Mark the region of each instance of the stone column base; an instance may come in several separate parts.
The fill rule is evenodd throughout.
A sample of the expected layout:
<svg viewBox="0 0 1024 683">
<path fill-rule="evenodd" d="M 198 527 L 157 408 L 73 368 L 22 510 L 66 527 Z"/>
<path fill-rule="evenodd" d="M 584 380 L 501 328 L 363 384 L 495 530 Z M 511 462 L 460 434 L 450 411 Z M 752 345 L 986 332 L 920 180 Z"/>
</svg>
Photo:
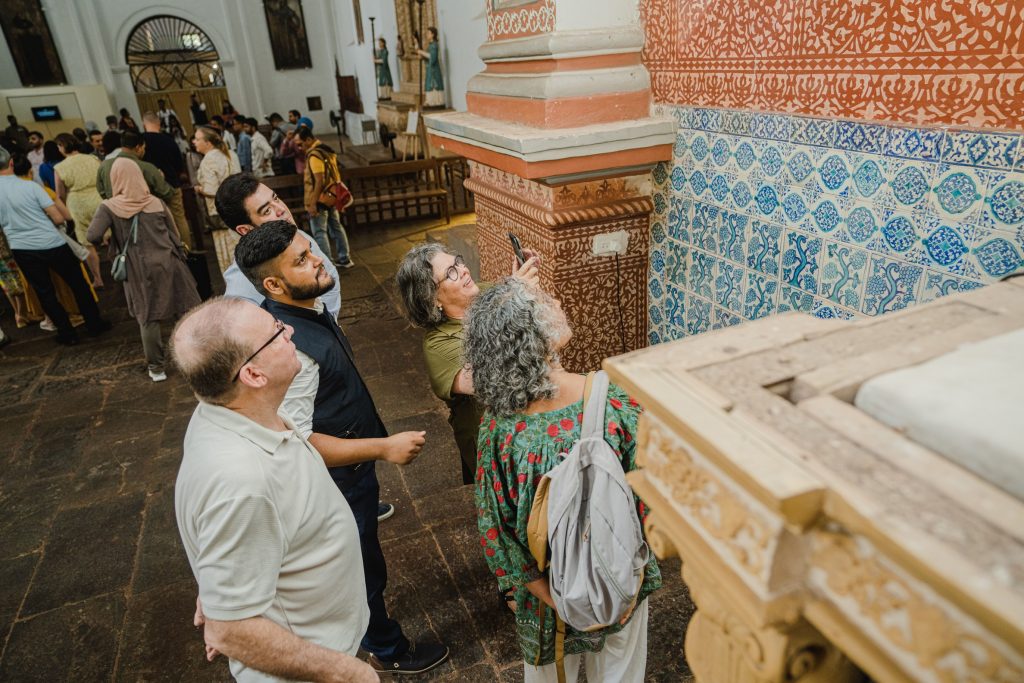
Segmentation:
<svg viewBox="0 0 1024 683">
<path fill-rule="evenodd" d="M 574 331 L 573 339 L 562 353 L 562 364 L 568 371 L 581 372 L 600 368 L 602 359 L 647 345 L 647 304 L 646 287 L 649 246 L 649 217 L 653 208 L 647 174 L 549 186 L 471 161 L 472 175 L 465 186 L 475 193 L 482 280 L 496 281 L 510 274 L 514 256 L 507 234 L 513 231 L 524 245 L 540 254 L 542 288 L 560 300 Z M 593 237 L 622 230 L 629 240 L 624 255 L 593 256 Z"/>
</svg>

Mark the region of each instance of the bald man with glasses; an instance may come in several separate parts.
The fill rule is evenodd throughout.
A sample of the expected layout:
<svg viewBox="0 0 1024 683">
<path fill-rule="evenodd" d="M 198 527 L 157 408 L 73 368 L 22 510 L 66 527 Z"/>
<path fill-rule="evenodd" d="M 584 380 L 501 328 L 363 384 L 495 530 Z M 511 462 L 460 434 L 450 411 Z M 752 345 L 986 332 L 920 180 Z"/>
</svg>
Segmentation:
<svg viewBox="0 0 1024 683">
<path fill-rule="evenodd" d="M 280 407 L 300 365 L 291 337 L 293 329 L 254 304 L 240 299 L 216 298 L 190 311 L 177 325 L 171 339 L 172 357 L 200 402 L 190 421 L 175 490 L 175 518 L 199 591 L 195 623 L 203 627 L 208 659 L 222 653 L 229 657 L 232 676 L 239 681 L 379 681 L 375 670 L 355 656 L 369 620 L 358 533 L 352 510 L 334 484 L 318 452 Z"/>
<path fill-rule="evenodd" d="M 314 253 L 312 239 L 298 232 L 292 222 L 270 221 L 241 237 L 234 256 L 240 269 L 265 298 L 262 308 L 294 329 L 294 344 L 298 348 L 301 367 L 286 394 L 284 408 L 327 463 L 331 477 L 350 505 L 359 529 L 366 594 L 365 600 L 370 610 L 369 624 L 360 646 L 371 654 L 373 667 L 392 674 L 419 674 L 439 666 L 449 657 L 449 649 L 442 644 L 409 641 L 398 622 L 388 615 L 384 595 L 387 583 L 387 566 L 378 536 L 379 483 L 374 469 L 378 460 L 400 465 L 409 463 L 420 454 L 425 435 L 422 431 L 388 434 L 358 368 L 348 339 L 319 298 L 335 284 L 325 267 L 325 260 Z"/>
</svg>

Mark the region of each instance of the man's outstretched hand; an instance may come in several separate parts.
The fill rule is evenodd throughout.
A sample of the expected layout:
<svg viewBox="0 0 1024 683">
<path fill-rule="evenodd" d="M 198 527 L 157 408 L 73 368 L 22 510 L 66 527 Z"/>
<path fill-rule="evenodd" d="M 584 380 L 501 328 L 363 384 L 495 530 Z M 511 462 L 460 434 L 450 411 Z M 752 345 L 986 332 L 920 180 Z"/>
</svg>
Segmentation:
<svg viewBox="0 0 1024 683">
<path fill-rule="evenodd" d="M 405 465 L 411 462 L 419 455 L 425 442 L 425 431 L 409 431 L 392 435 L 386 438 L 384 449 L 381 459 L 394 464 Z"/>
</svg>

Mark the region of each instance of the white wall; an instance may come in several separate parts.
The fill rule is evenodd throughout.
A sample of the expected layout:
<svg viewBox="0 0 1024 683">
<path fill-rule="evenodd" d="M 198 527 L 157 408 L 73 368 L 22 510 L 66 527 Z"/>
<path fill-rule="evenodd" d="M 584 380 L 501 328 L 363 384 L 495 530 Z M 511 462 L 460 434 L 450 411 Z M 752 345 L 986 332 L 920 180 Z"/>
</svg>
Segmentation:
<svg viewBox="0 0 1024 683">
<path fill-rule="evenodd" d="M 555 15 L 556 30 L 561 31 L 596 29 L 623 26 L 638 26 L 640 22 L 638 0 L 558 0 Z"/>
<path fill-rule="evenodd" d="M 354 16 L 354 12 L 351 0 L 342 0 L 336 4 L 339 50 L 343 58 L 342 75 L 356 75 L 360 95 L 364 108 L 364 112 L 370 115 L 376 115 L 376 79 L 372 51 L 370 22 L 369 17 L 375 17 L 374 28 L 376 36 L 385 38 L 388 46 L 390 67 L 394 82 L 398 85 L 398 66 L 395 50 L 396 46 L 397 26 L 393 0 L 361 0 L 361 9 L 364 37 L 364 42 L 358 45 Z"/>
<path fill-rule="evenodd" d="M 94 121 L 103 128 L 103 118 L 113 110 L 106 88 L 101 85 L 95 84 L 82 86 L 45 86 L 30 88 L 0 89 L 0 120 L 6 121 L 6 115 L 12 113 L 17 116 L 21 124 L 31 129 L 34 125 L 30 110 L 31 106 L 42 106 L 56 104 L 61 108 L 62 117 L 66 120 L 80 118 L 84 121 Z M 60 127 L 62 132 L 67 132 L 67 127 Z M 72 106 L 64 105 L 65 102 L 73 102 Z"/>
<path fill-rule="evenodd" d="M 465 0 L 438 0 L 438 27 L 440 34 L 442 68 L 446 81 L 446 87 L 449 106 L 460 111 L 465 111 L 467 107 L 466 102 L 467 85 L 470 78 L 484 70 L 485 65 L 477 54 L 477 50 L 487 39 L 487 29 L 485 5 L 490 0 L 476 0 L 472 2 Z"/>
<path fill-rule="evenodd" d="M 125 45 L 132 30 L 140 21 L 164 13 L 194 22 L 211 38 L 221 58 L 229 96 L 236 109 L 247 115 L 260 117 L 273 111 L 285 112 L 293 107 L 310 116 L 318 130 L 328 129 L 328 110 L 338 106 L 334 75 L 334 58 L 339 52 L 336 48 L 334 9 L 339 4 L 333 0 L 303 0 L 303 9 L 313 69 L 275 71 L 262 2 L 258 0 L 176 0 L 163 4 L 149 0 L 44 0 L 43 4 L 69 83 L 76 85 L 101 83 L 109 90 L 114 108 L 124 106 L 138 115 L 135 98 L 125 58 Z M 0 87 L 19 87 L 20 83 L 7 47 L 0 37 Z M 324 109 L 320 112 L 306 112 L 307 96 L 320 96 Z"/>
<path fill-rule="evenodd" d="M 485 65 L 477 55 L 477 49 L 487 39 L 485 0 L 438 0 L 438 27 L 440 35 L 442 71 L 444 77 L 449 105 L 458 110 L 465 110 L 467 85 L 470 78 L 484 69 Z M 389 48 L 391 73 L 397 86 L 399 72 L 395 53 L 397 26 L 393 0 L 361 0 L 365 42 L 361 45 L 357 45 L 352 6 L 350 0 L 341 0 L 338 4 L 338 23 L 339 41 L 344 58 L 343 74 L 356 74 L 365 112 L 374 116 L 376 111 L 376 78 L 373 66 L 369 16 L 375 17 L 375 29 L 377 37 L 385 37 Z"/>
<path fill-rule="evenodd" d="M 219 52 L 230 99 L 239 112 L 259 118 L 271 112 L 295 108 L 312 117 L 317 131 L 329 128 L 328 110 L 339 108 L 335 83 L 335 57 L 341 74 L 356 74 L 366 113 L 375 114 L 376 92 L 368 16 L 374 16 L 377 35 L 386 37 L 391 53 L 391 68 L 397 84 L 398 71 L 394 53 L 396 32 L 394 0 L 361 0 L 365 42 L 357 45 L 351 0 L 302 0 L 313 68 L 309 69 L 275 71 L 262 0 L 164 0 L 165 4 L 148 0 L 43 0 L 43 6 L 70 85 L 103 84 L 110 94 L 111 114 L 122 106 L 139 115 L 125 57 L 125 45 L 134 26 L 152 16 L 166 14 L 192 21 L 208 34 Z M 486 39 L 485 0 L 439 0 L 438 20 L 442 50 L 442 64 L 449 101 L 458 109 L 465 109 L 466 83 L 484 67 L 475 52 Z M 21 87 L 7 46 L 0 34 L 0 89 Z M 320 112 L 305 112 L 307 96 L 320 96 L 324 109 Z M 103 116 L 90 111 L 87 117 L 102 121 Z"/>
<path fill-rule="evenodd" d="M 0 89 L 15 88 L 20 88 L 21 84 L 14 61 L 8 48 L 2 31 L 0 31 Z"/>
</svg>

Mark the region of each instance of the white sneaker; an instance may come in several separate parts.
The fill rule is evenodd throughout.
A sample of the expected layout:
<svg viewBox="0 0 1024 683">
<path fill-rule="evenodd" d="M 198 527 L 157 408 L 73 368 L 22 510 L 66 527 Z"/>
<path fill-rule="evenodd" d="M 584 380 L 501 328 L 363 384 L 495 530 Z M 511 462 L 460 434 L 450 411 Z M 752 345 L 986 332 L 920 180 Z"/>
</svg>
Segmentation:
<svg viewBox="0 0 1024 683">
<path fill-rule="evenodd" d="M 57 331 L 57 327 L 49 318 L 45 318 L 39 325 L 42 330 L 50 332 L 54 332 Z"/>
<path fill-rule="evenodd" d="M 166 380 L 168 375 L 163 371 L 157 371 L 149 370 L 148 373 L 153 382 L 162 382 Z"/>
</svg>

